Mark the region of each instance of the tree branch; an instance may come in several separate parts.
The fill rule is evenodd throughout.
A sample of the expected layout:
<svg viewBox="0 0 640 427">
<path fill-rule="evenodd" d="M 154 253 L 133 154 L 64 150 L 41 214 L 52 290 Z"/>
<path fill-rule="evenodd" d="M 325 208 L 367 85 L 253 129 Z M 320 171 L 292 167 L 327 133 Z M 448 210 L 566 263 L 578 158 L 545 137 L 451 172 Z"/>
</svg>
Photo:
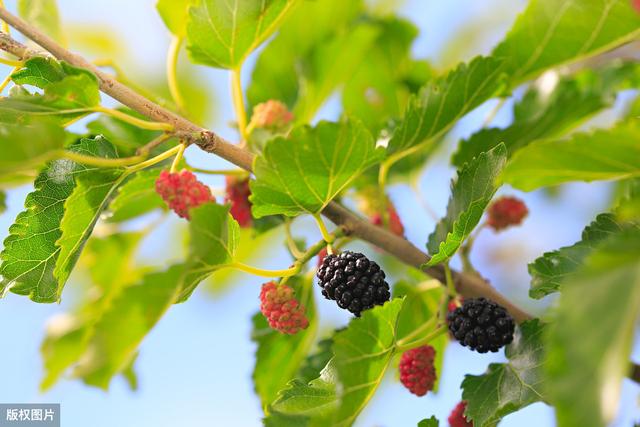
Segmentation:
<svg viewBox="0 0 640 427">
<path fill-rule="evenodd" d="M 160 106 L 121 83 L 80 56 L 69 51 L 27 22 L 12 14 L 6 8 L 0 8 L 0 18 L 57 58 L 77 67 L 88 69 L 98 77 L 102 91 L 128 107 L 155 121 L 169 123 L 174 126 L 176 134 L 196 144 L 203 150 L 216 155 L 244 169 L 251 171 L 254 157 L 252 153 L 233 144 L 211 131 L 203 128 L 176 114 Z M 429 260 L 429 256 L 406 240 L 370 223 L 336 202 L 331 202 L 321 213 L 341 228 L 346 235 L 352 235 L 368 242 L 384 250 L 407 264 L 417 268 Z M 453 272 L 454 280 L 457 289 L 464 297 L 475 297 L 484 296 L 504 306 L 519 323 L 532 317 L 517 307 L 494 289 L 488 282 L 477 276 L 458 272 Z M 39 53 L 28 48 L 4 33 L 0 33 L 0 48 L 24 60 Z M 445 279 L 444 268 L 440 265 L 426 269 L 426 273 L 444 283 Z"/>
</svg>

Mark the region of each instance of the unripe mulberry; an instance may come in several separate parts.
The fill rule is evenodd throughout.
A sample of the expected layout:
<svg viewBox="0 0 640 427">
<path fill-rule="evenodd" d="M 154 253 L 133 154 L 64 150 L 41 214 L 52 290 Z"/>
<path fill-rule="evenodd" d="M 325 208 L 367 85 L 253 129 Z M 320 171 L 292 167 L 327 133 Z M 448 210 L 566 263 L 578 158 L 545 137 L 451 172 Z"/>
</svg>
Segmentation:
<svg viewBox="0 0 640 427">
<path fill-rule="evenodd" d="M 392 203 L 388 202 L 387 204 L 388 224 L 386 224 L 387 228 L 394 234 L 400 236 L 404 236 L 404 227 L 399 216 L 395 207 Z M 371 223 L 378 226 L 384 226 L 385 221 L 382 215 L 378 211 L 371 216 Z"/>
<path fill-rule="evenodd" d="M 488 210 L 488 219 L 487 224 L 495 230 L 498 231 L 502 230 L 510 226 L 519 225 L 528 214 L 528 210 L 524 202 L 516 197 L 506 196 L 498 199 L 492 203 Z"/>
<path fill-rule="evenodd" d="M 288 109 L 286 105 L 279 101 L 275 100 L 269 100 L 265 102 L 258 104 L 254 107 L 250 125 L 252 127 L 259 128 L 263 128 L 271 130 L 280 131 L 284 130 L 294 118 L 293 114 Z"/>
<path fill-rule="evenodd" d="M 340 308 L 347 309 L 358 317 L 362 311 L 372 308 L 375 305 L 383 305 L 390 297 L 389 285 L 385 280 L 385 274 L 375 262 L 369 260 L 364 254 L 346 251 L 336 255 L 332 254 L 326 256 L 317 272 L 318 283 L 322 290 L 322 295 L 329 300 L 335 300 Z"/>
<path fill-rule="evenodd" d="M 505 309 L 497 304 L 484 298 L 466 299 L 462 306 L 447 314 L 448 327 L 451 333 L 462 345 L 481 353 L 496 352 L 502 347 L 512 342 L 515 326 L 515 322 Z"/>
<path fill-rule="evenodd" d="M 464 415 L 466 408 L 466 402 L 461 400 L 456 406 L 449 415 L 448 420 L 450 427 L 473 427 L 473 422 L 468 420 Z"/>
<path fill-rule="evenodd" d="M 231 176 L 226 176 L 225 198 L 225 202 L 231 204 L 230 212 L 232 216 L 239 224 L 242 228 L 251 227 L 253 219 L 251 213 L 251 204 L 249 200 L 251 193 L 249 185 L 249 178 L 241 179 Z"/>
<path fill-rule="evenodd" d="M 208 186 L 197 180 L 196 176 L 190 171 L 184 170 L 178 173 L 171 173 L 165 170 L 161 173 L 155 184 L 156 191 L 163 199 L 170 209 L 176 212 L 180 217 L 189 219 L 189 210 L 206 203 L 215 203 L 215 198 Z"/>
<path fill-rule="evenodd" d="M 435 351 L 433 347 L 427 345 L 409 350 L 402 354 L 399 366 L 400 376 L 401 383 L 412 393 L 418 396 L 424 396 L 428 391 L 432 390 L 436 379 L 436 373 L 434 365 Z"/>
<path fill-rule="evenodd" d="M 276 284 L 274 281 L 263 284 L 261 289 L 260 298 L 261 303 L 260 310 L 266 318 L 271 328 L 286 334 L 294 334 L 308 327 L 308 320 L 305 315 L 305 307 L 295 298 L 294 291 L 291 287 L 283 284 Z"/>
</svg>

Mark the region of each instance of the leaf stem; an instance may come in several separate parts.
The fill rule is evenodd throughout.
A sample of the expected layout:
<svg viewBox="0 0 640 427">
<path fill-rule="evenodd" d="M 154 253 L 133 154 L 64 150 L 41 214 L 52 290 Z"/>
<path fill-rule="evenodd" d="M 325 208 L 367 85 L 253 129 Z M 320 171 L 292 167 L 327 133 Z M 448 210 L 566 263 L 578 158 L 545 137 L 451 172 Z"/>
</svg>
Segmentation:
<svg viewBox="0 0 640 427">
<path fill-rule="evenodd" d="M 168 51 L 166 67 L 167 79 L 170 93 L 179 110 L 185 111 L 185 104 L 184 99 L 180 91 L 177 76 L 177 67 L 180 49 L 183 42 L 183 37 L 179 36 L 173 36 Z"/>
<path fill-rule="evenodd" d="M 175 173 L 179 164 L 183 157 L 184 152 L 186 148 L 186 144 L 182 143 L 181 142 L 178 146 L 179 148 L 174 159 L 170 168 L 170 173 Z"/>
<path fill-rule="evenodd" d="M 0 64 L 2 64 L 14 67 L 21 67 L 25 64 L 21 61 L 8 59 L 6 58 L 0 57 Z"/>
<path fill-rule="evenodd" d="M 15 66 L 11 72 L 7 75 L 0 85 L 0 93 L 4 90 L 11 81 L 12 74 L 22 68 L 21 64 L 20 66 Z"/>
<path fill-rule="evenodd" d="M 447 261 L 443 266 L 444 268 L 446 283 L 448 292 L 451 297 L 456 297 L 457 293 L 453 279 L 451 270 Z"/>
<path fill-rule="evenodd" d="M 214 175 L 236 176 L 241 177 L 249 176 L 249 172 L 243 169 L 233 169 L 229 170 L 219 169 L 206 169 L 189 166 L 187 168 L 193 172 Z"/>
<path fill-rule="evenodd" d="M 112 159 L 86 155 L 71 151 L 61 150 L 56 157 L 65 158 L 81 164 L 108 168 L 128 166 L 137 164 L 144 160 L 145 156 L 138 156 Z"/>
<path fill-rule="evenodd" d="M 174 127 L 170 123 L 156 122 L 152 122 L 140 119 L 129 114 L 124 113 L 118 110 L 108 108 L 101 106 L 92 107 L 92 111 L 101 113 L 106 114 L 140 128 L 150 130 L 173 131 Z"/>
<path fill-rule="evenodd" d="M 412 342 L 406 343 L 402 343 L 401 344 L 402 340 L 396 343 L 396 351 L 402 352 L 425 345 L 441 335 L 447 332 L 448 327 L 445 325 L 439 327 L 429 334 L 422 338 Z"/>
<path fill-rule="evenodd" d="M 330 244 L 335 240 L 335 236 L 331 235 L 328 231 L 321 216 L 318 214 L 313 214 L 313 216 L 315 220 L 320 231 L 324 241 L 328 244 Z"/>
<path fill-rule="evenodd" d="M 136 154 L 141 155 L 147 155 L 151 150 L 160 145 L 168 140 L 173 136 L 169 133 L 163 133 L 146 144 L 140 147 L 136 150 Z"/>
<path fill-rule="evenodd" d="M 296 259 L 296 260 L 300 259 L 304 256 L 304 252 L 301 251 L 296 244 L 291 231 L 291 221 L 289 218 L 285 218 L 285 229 L 286 241 L 288 248 L 291 253 Z"/>
<path fill-rule="evenodd" d="M 240 135 L 243 142 L 247 142 L 247 120 L 241 83 L 241 70 L 239 67 L 232 70 L 231 77 L 232 98 L 237 122 Z"/>
<path fill-rule="evenodd" d="M 150 166 L 154 165 L 175 155 L 181 148 L 182 144 L 180 144 L 150 159 L 134 165 L 128 168 L 130 173 L 136 172 Z"/>
<path fill-rule="evenodd" d="M 236 262 L 232 262 L 234 263 L 227 264 L 226 267 L 237 269 L 254 275 L 265 277 L 284 277 L 291 276 L 297 274 L 300 270 L 300 265 L 296 263 L 294 266 L 287 269 L 277 270 L 267 270 L 251 266 L 242 263 Z"/>
</svg>

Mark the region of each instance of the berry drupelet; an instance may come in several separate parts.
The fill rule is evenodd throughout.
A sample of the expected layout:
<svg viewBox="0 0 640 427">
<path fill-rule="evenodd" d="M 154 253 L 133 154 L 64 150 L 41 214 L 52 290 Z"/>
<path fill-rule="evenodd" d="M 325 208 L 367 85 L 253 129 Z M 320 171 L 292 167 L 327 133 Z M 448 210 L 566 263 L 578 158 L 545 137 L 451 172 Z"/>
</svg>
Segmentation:
<svg viewBox="0 0 640 427">
<path fill-rule="evenodd" d="M 171 173 L 165 170 L 160 173 L 155 185 L 156 191 L 163 199 L 170 209 L 183 218 L 189 219 L 189 210 L 206 203 L 215 203 L 215 197 L 212 195 L 211 190 L 208 186 L 197 180 L 196 176 L 190 171 L 184 170 L 178 173 Z"/>
<path fill-rule="evenodd" d="M 450 332 L 462 345 L 481 353 L 496 352 L 502 347 L 512 342 L 515 326 L 514 320 L 504 308 L 495 303 L 484 298 L 465 299 L 463 305 L 448 313 L 447 319 Z"/>
<path fill-rule="evenodd" d="M 291 287 L 283 284 L 279 285 L 274 282 L 268 282 L 262 285 L 260 296 L 260 310 L 266 318 L 271 328 L 286 334 L 294 334 L 308 327 L 308 320 L 305 315 L 305 307 L 295 298 L 294 291 Z"/>
<path fill-rule="evenodd" d="M 428 391 L 432 390 L 436 379 L 436 373 L 434 365 L 435 350 L 432 346 L 426 345 L 403 352 L 399 365 L 400 380 L 403 385 L 412 393 L 418 396 L 424 396 Z"/>
<path fill-rule="evenodd" d="M 322 293 L 325 298 L 337 301 L 338 306 L 349 311 L 359 317 L 361 312 L 371 308 L 375 305 L 383 305 L 390 297 L 389 285 L 385 280 L 385 275 L 376 262 L 370 260 L 363 254 L 346 251 L 336 255 L 327 255 L 317 271 L 318 283 L 322 288 Z"/>
<path fill-rule="evenodd" d="M 248 178 L 241 179 L 231 176 L 226 176 L 225 201 L 231 205 L 230 212 L 232 216 L 238 223 L 243 228 L 251 227 L 253 221 L 251 213 L 251 204 L 248 197 L 251 195 Z"/>
</svg>

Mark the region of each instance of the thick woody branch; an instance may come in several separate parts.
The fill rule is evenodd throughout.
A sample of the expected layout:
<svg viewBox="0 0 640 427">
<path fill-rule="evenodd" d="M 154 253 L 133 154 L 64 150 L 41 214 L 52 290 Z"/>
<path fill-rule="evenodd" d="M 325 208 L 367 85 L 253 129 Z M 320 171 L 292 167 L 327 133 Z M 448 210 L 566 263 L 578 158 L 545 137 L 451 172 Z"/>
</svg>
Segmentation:
<svg viewBox="0 0 640 427">
<path fill-rule="evenodd" d="M 164 122 L 173 125 L 175 134 L 190 142 L 197 144 L 202 150 L 217 155 L 243 169 L 251 171 L 254 157 L 252 153 L 233 144 L 211 131 L 203 128 L 151 101 L 115 79 L 82 57 L 67 50 L 52 39 L 25 21 L 0 6 L 0 19 L 4 21 L 57 58 L 75 66 L 88 69 L 94 73 L 99 80 L 101 91 L 154 121 Z M 409 265 L 418 269 L 429 260 L 429 256 L 406 240 L 368 222 L 336 202 L 331 202 L 321 213 L 340 227 L 346 235 L 352 235 L 368 242 L 384 250 Z M 458 272 L 453 272 L 454 280 L 457 290 L 465 297 L 486 297 L 504 306 L 517 321 L 521 322 L 531 318 L 529 314 L 521 310 L 493 288 L 487 281 L 475 275 Z M 41 53 L 31 49 L 0 31 L 0 49 L 10 53 L 23 60 Z M 428 274 L 444 283 L 445 279 L 444 269 L 441 265 L 425 269 Z M 635 382 L 640 382 L 640 367 L 633 364 L 629 375 Z"/>
</svg>

